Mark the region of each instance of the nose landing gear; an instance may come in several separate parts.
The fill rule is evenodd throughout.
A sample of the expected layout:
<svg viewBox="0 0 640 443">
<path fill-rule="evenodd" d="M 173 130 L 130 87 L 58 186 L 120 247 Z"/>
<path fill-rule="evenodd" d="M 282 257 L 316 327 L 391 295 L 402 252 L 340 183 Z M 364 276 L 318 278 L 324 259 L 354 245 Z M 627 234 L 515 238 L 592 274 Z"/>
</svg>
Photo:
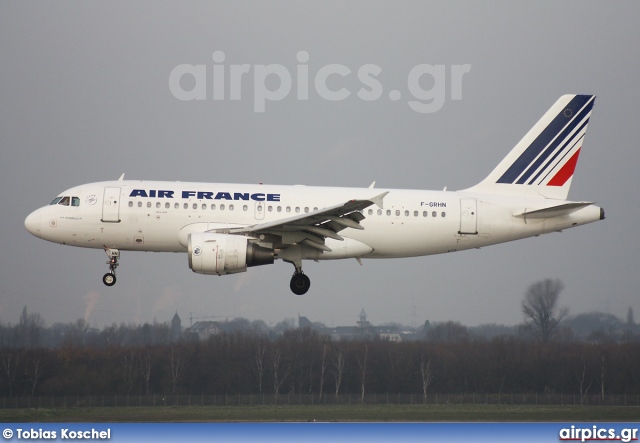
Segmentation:
<svg viewBox="0 0 640 443">
<path fill-rule="evenodd" d="M 116 282 L 116 275 L 115 270 L 119 265 L 118 261 L 120 256 L 119 250 L 114 248 L 106 248 L 105 246 L 105 251 L 109 259 L 107 263 L 109 266 L 109 272 L 104 275 L 102 281 L 107 286 L 113 286 Z"/>
</svg>

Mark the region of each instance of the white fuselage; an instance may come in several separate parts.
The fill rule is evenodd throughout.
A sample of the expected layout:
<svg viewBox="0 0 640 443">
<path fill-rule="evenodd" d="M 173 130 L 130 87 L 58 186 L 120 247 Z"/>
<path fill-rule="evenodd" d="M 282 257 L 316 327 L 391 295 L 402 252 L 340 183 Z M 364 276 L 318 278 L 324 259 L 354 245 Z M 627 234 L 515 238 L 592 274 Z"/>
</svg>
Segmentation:
<svg viewBox="0 0 640 443">
<path fill-rule="evenodd" d="M 589 202 L 571 202 L 566 200 L 583 143 L 595 96 L 567 94 L 560 97 L 554 104 L 484 180 L 471 188 L 459 192 L 356 188 L 350 188 L 144 181 L 115 181 L 83 185 L 64 192 L 49 205 L 32 212 L 24 222 L 29 232 L 43 239 L 73 246 L 104 249 L 109 258 L 109 272 L 102 278 L 106 286 L 115 285 L 120 250 L 187 252 L 189 267 L 196 273 L 218 275 L 245 272 L 248 267 L 272 264 L 276 258 L 293 264 L 296 269 L 289 286 L 296 295 L 307 293 L 311 282 L 302 270 L 302 261 L 353 258 L 393 258 L 429 255 L 481 247 L 557 231 L 603 219 L 605 211 Z"/>
<path fill-rule="evenodd" d="M 346 201 L 370 198 L 374 195 L 387 191 L 382 209 L 374 204 L 361 211 L 365 218 L 361 222 L 362 230 L 347 228 L 339 234 L 346 240 L 325 239 L 330 251 L 310 251 L 301 258 L 310 259 L 413 257 L 475 248 L 561 230 L 601 219 L 601 208 L 591 205 L 567 215 L 545 218 L 515 217 L 523 212 L 542 209 L 564 203 L 558 200 L 478 193 L 386 189 L 196 183 L 156 181 L 112 181 L 82 185 L 63 192 L 60 197 L 71 197 L 69 205 L 52 204 L 34 211 L 25 221 L 28 231 L 43 239 L 67 245 L 91 248 L 113 248 L 132 251 L 187 252 L 187 238 L 190 232 L 254 225 L 314 211 Z"/>
</svg>

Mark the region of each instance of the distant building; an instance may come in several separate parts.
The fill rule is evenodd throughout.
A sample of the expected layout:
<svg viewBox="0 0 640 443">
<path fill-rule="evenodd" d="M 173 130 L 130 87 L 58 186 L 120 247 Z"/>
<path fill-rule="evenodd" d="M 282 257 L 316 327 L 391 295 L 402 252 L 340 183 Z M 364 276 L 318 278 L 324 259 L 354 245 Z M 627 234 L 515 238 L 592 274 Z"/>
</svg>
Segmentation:
<svg viewBox="0 0 640 443">
<path fill-rule="evenodd" d="M 364 308 L 360 311 L 359 319 L 356 323 L 356 326 L 339 326 L 335 327 L 315 328 L 321 333 L 330 336 L 332 341 L 348 340 L 377 339 L 387 340 L 397 342 L 403 341 L 403 336 L 397 326 L 373 326 L 367 319 L 367 315 Z M 299 318 L 299 325 L 302 318 L 311 325 L 311 322 L 305 317 L 300 317 Z"/>
<path fill-rule="evenodd" d="M 367 316 L 366 312 L 363 307 L 359 316 L 359 320 L 357 323 L 358 327 L 363 328 L 365 329 L 370 327 L 372 325 L 366 320 Z"/>
<path fill-rule="evenodd" d="M 212 336 L 218 335 L 224 332 L 224 331 L 219 322 L 209 321 L 201 321 L 194 323 L 191 327 L 186 329 L 185 333 L 187 333 L 192 337 L 197 337 L 197 339 L 202 341 L 208 339 Z"/>
<path fill-rule="evenodd" d="M 181 320 L 179 316 L 176 310 L 176 312 L 171 322 L 171 340 L 172 342 L 176 342 L 181 338 L 182 334 Z"/>
<path fill-rule="evenodd" d="M 302 329 L 305 328 L 312 328 L 313 326 L 312 322 L 306 317 L 298 315 L 298 327 Z"/>
</svg>

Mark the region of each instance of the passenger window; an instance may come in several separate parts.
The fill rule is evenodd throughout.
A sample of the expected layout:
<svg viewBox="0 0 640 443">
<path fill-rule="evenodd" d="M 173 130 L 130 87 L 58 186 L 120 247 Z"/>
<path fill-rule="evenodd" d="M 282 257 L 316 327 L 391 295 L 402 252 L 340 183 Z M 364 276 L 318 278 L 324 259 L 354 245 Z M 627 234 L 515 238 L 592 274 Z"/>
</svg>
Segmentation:
<svg viewBox="0 0 640 443">
<path fill-rule="evenodd" d="M 234 205 L 232 204 L 230 205 L 229 206 L 229 210 L 232 211 L 234 210 Z"/>
<path fill-rule="evenodd" d="M 60 200 L 58 204 L 60 205 L 69 206 L 70 201 L 70 197 L 66 196 Z"/>
<path fill-rule="evenodd" d="M 174 206 L 175 209 L 179 209 L 179 203 L 175 203 Z"/>
<path fill-rule="evenodd" d="M 197 203 L 194 203 L 193 205 L 193 209 L 197 209 L 197 205 L 198 207 Z"/>
<path fill-rule="evenodd" d="M 368 210 L 368 215 L 373 215 L 373 210 L 371 209 Z"/>
<path fill-rule="evenodd" d="M 225 209 L 225 205 L 223 204 L 220 205 L 220 210 L 224 210 Z"/>
<path fill-rule="evenodd" d="M 408 216 L 410 215 L 410 212 L 407 210 L 405 210 L 405 214 L 403 215 Z"/>
<path fill-rule="evenodd" d="M 133 202 L 131 201 L 129 201 L 128 205 L 129 207 L 133 207 Z"/>
<path fill-rule="evenodd" d="M 184 203 L 183 207 L 184 209 L 188 209 L 188 203 Z"/>
<path fill-rule="evenodd" d="M 147 208 L 151 208 L 152 205 L 151 202 L 147 202 Z"/>
<path fill-rule="evenodd" d="M 79 206 L 80 204 L 80 198 L 78 197 L 72 197 L 72 206 Z"/>
<path fill-rule="evenodd" d="M 248 210 L 248 206 L 247 205 L 243 205 L 243 211 L 247 211 Z"/>
<path fill-rule="evenodd" d="M 165 203 L 165 208 L 168 209 L 170 208 L 170 203 L 168 202 Z"/>
<path fill-rule="evenodd" d="M 156 208 L 161 208 L 161 203 L 159 202 L 156 203 Z"/>
<path fill-rule="evenodd" d="M 63 197 L 57 197 L 49 204 L 51 205 L 55 205 L 59 203 L 62 198 Z"/>
<path fill-rule="evenodd" d="M 207 204 L 202 204 L 202 209 L 205 210 L 207 209 Z"/>
<path fill-rule="evenodd" d="M 377 210 L 377 215 L 382 215 L 382 210 L 380 209 Z"/>
<path fill-rule="evenodd" d="M 400 210 L 396 210 L 395 214 L 396 216 L 400 216 Z"/>
<path fill-rule="evenodd" d="M 414 216 L 417 217 L 419 216 L 419 212 L 418 211 L 414 211 Z"/>
<path fill-rule="evenodd" d="M 441 215 L 443 218 L 446 217 L 446 212 L 442 212 Z"/>
<path fill-rule="evenodd" d="M 437 217 L 437 212 L 435 211 L 432 212 L 432 217 Z"/>
<path fill-rule="evenodd" d="M 215 210 L 216 209 L 216 205 L 215 204 L 211 204 L 211 210 Z"/>
<path fill-rule="evenodd" d="M 391 210 L 387 210 L 386 213 L 387 216 L 390 216 L 391 214 Z"/>
<path fill-rule="evenodd" d="M 423 217 L 428 217 L 428 211 L 423 211 Z"/>
<path fill-rule="evenodd" d="M 137 205 L 140 209 L 142 206 L 142 201 L 138 201 L 138 205 Z"/>
</svg>

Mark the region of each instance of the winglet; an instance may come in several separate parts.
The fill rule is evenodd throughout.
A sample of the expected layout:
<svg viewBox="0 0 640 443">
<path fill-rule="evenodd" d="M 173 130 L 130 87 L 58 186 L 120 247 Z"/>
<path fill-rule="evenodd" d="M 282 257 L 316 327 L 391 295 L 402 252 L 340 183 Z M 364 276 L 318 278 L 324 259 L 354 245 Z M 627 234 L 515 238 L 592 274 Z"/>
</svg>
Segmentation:
<svg viewBox="0 0 640 443">
<path fill-rule="evenodd" d="M 380 208 L 383 209 L 383 200 L 385 196 L 390 192 L 388 191 L 374 197 L 368 200 L 375 204 Z"/>
</svg>

